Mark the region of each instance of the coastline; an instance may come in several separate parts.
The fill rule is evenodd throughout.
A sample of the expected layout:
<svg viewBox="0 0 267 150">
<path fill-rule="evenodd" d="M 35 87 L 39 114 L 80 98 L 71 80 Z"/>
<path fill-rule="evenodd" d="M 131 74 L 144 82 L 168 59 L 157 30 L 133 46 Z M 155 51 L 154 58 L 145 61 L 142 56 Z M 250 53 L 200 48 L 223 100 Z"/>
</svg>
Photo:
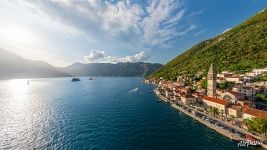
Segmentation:
<svg viewBox="0 0 267 150">
<path fill-rule="evenodd" d="M 206 121 L 202 119 L 197 117 L 191 113 L 190 113 L 181 107 L 190 107 L 183 104 L 179 104 L 182 106 L 178 106 L 177 104 L 170 102 L 170 100 L 164 96 L 159 93 L 158 88 L 156 88 L 155 87 L 154 92 L 160 99 L 161 100 L 167 103 L 171 103 L 171 106 L 175 109 L 182 112 L 183 113 L 192 118 L 203 124 L 211 129 L 215 130 L 218 133 L 232 140 L 240 142 L 246 141 L 247 139 L 239 137 L 232 133 L 230 133 L 225 129 L 223 129 L 219 127 L 209 123 Z M 267 149 L 267 145 L 262 143 L 262 144 L 258 145 L 262 147 L 265 149 Z M 196 110 L 193 110 L 199 113 L 203 114 L 203 113 Z M 218 121 L 220 121 L 221 120 L 215 119 Z M 245 132 L 241 131 L 239 131 L 243 133 Z M 225 124 L 224 122 L 223 124 Z M 238 128 L 237 130 L 239 130 Z M 237 144 L 238 146 L 238 143 Z"/>
<path fill-rule="evenodd" d="M 204 121 L 197 117 L 196 117 L 193 115 L 187 112 L 186 111 L 175 104 L 172 103 L 171 106 L 176 109 L 191 117 L 196 120 L 210 128 L 227 137 L 231 139 L 231 140 L 240 141 L 245 140 L 243 139 L 238 137 L 233 134 L 231 134 L 226 131 L 225 130 L 218 127 L 214 125 L 207 123 L 209 122 Z"/>
</svg>

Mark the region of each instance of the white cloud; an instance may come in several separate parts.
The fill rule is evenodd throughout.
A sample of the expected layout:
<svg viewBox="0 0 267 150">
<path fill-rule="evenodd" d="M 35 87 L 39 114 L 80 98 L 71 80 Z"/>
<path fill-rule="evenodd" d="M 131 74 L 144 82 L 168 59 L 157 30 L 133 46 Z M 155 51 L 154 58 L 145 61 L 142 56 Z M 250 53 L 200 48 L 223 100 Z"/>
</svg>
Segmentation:
<svg viewBox="0 0 267 150">
<path fill-rule="evenodd" d="M 130 63 L 139 62 L 143 62 L 147 61 L 150 57 L 150 56 L 147 52 L 143 51 L 140 52 L 135 54 L 131 56 L 120 57 L 112 56 L 108 56 L 101 62 L 110 63 L 126 62 L 132 62 Z"/>
<path fill-rule="evenodd" d="M 0 45 L 5 48 L 17 46 L 15 51 L 22 55 L 26 51 L 35 52 L 28 49 L 37 49 L 52 54 L 61 55 L 66 65 L 70 61 L 74 61 L 80 58 L 80 53 L 85 53 L 87 45 L 101 49 L 108 49 L 109 51 L 104 52 L 104 56 L 98 51 L 91 52 L 85 59 L 91 62 L 128 62 L 146 61 L 149 57 L 145 52 L 123 57 L 111 56 L 105 54 L 114 52 L 127 54 L 126 51 L 137 50 L 146 50 L 164 48 L 171 46 L 180 37 L 192 33 L 197 27 L 191 19 L 196 13 L 189 15 L 190 13 L 184 4 L 181 0 L 149 0 L 144 2 L 131 0 L 44 0 L 9 0 L 7 1 L 0 1 L 1 8 L 0 11 L 0 17 L 3 18 L 0 22 L 2 30 L 6 34 L 0 34 Z M 21 33 L 18 37 L 16 30 L 12 29 L 13 33 L 5 29 L 10 26 L 17 25 Z M 40 56 L 40 59 L 46 61 L 51 59 L 43 58 L 46 56 Z M 64 64 L 60 62 L 55 65 Z M 40 54 L 36 51 L 36 56 Z M 53 58 L 59 58 L 49 55 Z M 10 35 L 11 33 L 16 35 Z"/>
<path fill-rule="evenodd" d="M 191 25 L 183 31 L 182 32 L 178 32 L 175 34 L 181 36 L 186 34 L 191 31 L 197 27 L 196 25 Z"/>
<path fill-rule="evenodd" d="M 105 57 L 105 52 L 100 50 L 91 50 L 89 55 L 88 56 L 84 56 L 85 60 L 88 62 L 93 62 L 97 60 L 101 59 Z"/>
<path fill-rule="evenodd" d="M 147 52 L 143 51 L 142 51 L 131 56 L 118 57 L 116 56 L 107 56 L 104 51 L 94 50 L 92 50 L 89 56 L 86 56 L 84 57 L 86 61 L 90 63 L 93 62 L 110 63 L 127 62 L 133 62 L 131 63 L 138 62 L 143 62 L 148 60 L 150 56 L 149 55 Z"/>
<path fill-rule="evenodd" d="M 124 58 L 122 58 L 126 61 L 124 62 L 142 62 L 148 60 L 150 56 L 149 55 L 144 52 L 146 51 L 141 51 L 141 52 L 136 54 L 133 56 L 127 56 Z"/>
<path fill-rule="evenodd" d="M 206 30 L 204 29 L 202 29 L 200 30 L 193 34 L 195 35 L 192 36 L 196 36 L 195 37 L 200 35 L 204 33 Z"/>
<path fill-rule="evenodd" d="M 183 32 L 181 31 L 177 31 L 176 25 L 177 25 L 184 15 L 185 11 L 185 9 L 179 9 L 179 7 L 183 4 L 179 1 L 169 0 L 170 1 L 160 0 L 154 0 L 156 1 L 151 1 L 151 3 L 146 8 L 146 9 L 149 14 L 148 16 L 144 18 L 141 25 L 144 33 L 143 36 L 143 43 L 146 45 L 152 45 L 152 46 L 165 44 L 167 42 L 175 37 L 183 35 L 184 34 L 175 34 L 178 32 Z"/>
<path fill-rule="evenodd" d="M 145 46 L 158 46 L 166 44 L 171 40 L 179 36 L 181 36 L 187 33 L 193 29 L 194 24 L 188 24 L 187 26 L 181 25 L 178 30 L 177 26 L 185 17 L 186 10 L 183 4 L 180 0 L 152 0 L 144 4 L 145 6 L 138 4 L 134 4 L 129 0 L 113 2 L 115 1 L 107 1 L 89 0 L 85 1 L 65 0 L 27 0 L 31 5 L 31 11 L 34 13 L 41 14 L 44 16 L 48 16 L 54 21 L 62 22 L 60 23 L 74 27 L 75 31 L 77 29 L 87 34 L 87 36 L 106 41 L 115 39 L 123 40 L 133 45 L 139 43 Z M 17 2 L 21 0 L 13 0 Z"/>
</svg>

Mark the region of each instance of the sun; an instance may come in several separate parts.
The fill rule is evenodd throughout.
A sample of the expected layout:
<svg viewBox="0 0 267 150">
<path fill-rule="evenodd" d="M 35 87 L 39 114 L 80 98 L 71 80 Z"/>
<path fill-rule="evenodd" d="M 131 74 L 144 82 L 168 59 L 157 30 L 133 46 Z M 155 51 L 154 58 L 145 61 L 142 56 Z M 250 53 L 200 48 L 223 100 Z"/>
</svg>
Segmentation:
<svg viewBox="0 0 267 150">
<path fill-rule="evenodd" d="M 33 43 L 34 40 L 33 35 L 30 30 L 27 29 L 20 26 L 12 25 L 10 26 L 6 26 L 1 29 L 0 30 L 1 35 L 2 33 L 1 37 L 2 37 L 9 41 L 9 42 L 23 44 L 29 44 Z"/>
</svg>

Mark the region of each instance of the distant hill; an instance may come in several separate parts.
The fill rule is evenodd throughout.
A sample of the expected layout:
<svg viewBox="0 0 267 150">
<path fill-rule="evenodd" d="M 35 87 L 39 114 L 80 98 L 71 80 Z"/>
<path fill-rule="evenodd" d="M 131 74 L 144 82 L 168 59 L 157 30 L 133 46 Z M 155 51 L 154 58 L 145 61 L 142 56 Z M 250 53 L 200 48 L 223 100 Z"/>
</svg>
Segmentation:
<svg viewBox="0 0 267 150">
<path fill-rule="evenodd" d="M 144 62 L 134 63 L 118 63 L 114 64 L 106 63 L 91 63 L 87 64 L 79 63 L 78 62 L 64 68 L 62 68 L 62 72 L 63 71 L 70 74 L 74 76 L 121 76 L 125 77 L 136 76 L 145 76 L 149 75 L 160 68 L 163 65 L 159 64 L 143 63 Z"/>
<path fill-rule="evenodd" d="M 11 52 L 7 51 L 3 49 L 0 49 L 0 79 L 26 78 L 54 77 L 80 76 L 123 76 L 127 77 L 134 76 L 145 76 L 149 75 L 153 72 L 160 68 L 163 65 L 159 64 L 143 63 L 142 62 L 138 63 L 119 63 L 115 64 L 103 63 L 97 63 L 83 64 L 78 62 L 66 67 L 61 68 L 52 66 L 47 63 L 40 61 L 29 60 L 19 56 Z"/>
<path fill-rule="evenodd" d="M 3 49 L 0 49 L 0 79 L 4 79 L 23 78 L 29 78 L 48 77 L 59 77 L 70 76 L 70 74 L 62 72 L 58 70 L 54 67 L 44 62 L 38 61 L 28 60 L 15 54 L 10 52 Z"/>
<path fill-rule="evenodd" d="M 156 72 L 151 75 L 151 77 L 163 77 L 167 79 L 174 79 L 178 75 L 191 75 L 201 71 L 202 72 L 206 72 L 209 67 L 210 63 L 215 63 L 218 71 L 227 70 L 238 72 L 244 72 L 252 70 L 254 68 L 260 68 L 267 67 L 267 10 L 265 9 L 259 13 L 237 26 L 226 32 L 216 37 L 202 42 L 194 46 L 175 58 L 169 62 Z"/>
</svg>

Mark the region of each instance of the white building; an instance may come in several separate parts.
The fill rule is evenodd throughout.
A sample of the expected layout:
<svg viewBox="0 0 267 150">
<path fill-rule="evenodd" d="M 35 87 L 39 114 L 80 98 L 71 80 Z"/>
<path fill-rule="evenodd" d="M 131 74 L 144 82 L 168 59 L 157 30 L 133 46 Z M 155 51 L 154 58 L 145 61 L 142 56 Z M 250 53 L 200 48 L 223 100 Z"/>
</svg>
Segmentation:
<svg viewBox="0 0 267 150">
<path fill-rule="evenodd" d="M 219 99 L 212 97 L 204 96 L 203 99 L 203 103 L 204 107 L 209 108 L 216 108 L 220 111 L 222 111 L 225 115 L 226 113 L 226 112 L 227 110 L 226 111 L 227 106 L 231 103 L 225 100 Z"/>
<path fill-rule="evenodd" d="M 237 92 L 238 93 L 246 95 L 244 96 L 250 98 L 254 98 L 255 95 L 256 97 L 257 91 L 258 90 L 252 87 L 246 86 L 242 86 L 241 85 L 233 87 L 233 91 Z"/>
<path fill-rule="evenodd" d="M 240 77 L 226 77 L 225 80 L 229 82 L 241 83 L 242 82 L 242 78 Z"/>
<path fill-rule="evenodd" d="M 267 72 L 267 68 L 263 68 L 265 69 L 253 69 L 252 72 L 247 73 L 247 75 L 252 76 L 257 76 L 262 74 L 266 72 Z"/>
<path fill-rule="evenodd" d="M 240 106 L 238 106 L 232 105 L 231 107 L 227 108 L 228 114 L 229 115 L 237 118 L 241 118 L 242 116 L 242 110 Z"/>
<path fill-rule="evenodd" d="M 184 104 L 191 105 L 196 103 L 196 98 L 194 96 L 188 95 L 183 95 L 182 97 L 181 95 L 181 100 Z"/>
</svg>

